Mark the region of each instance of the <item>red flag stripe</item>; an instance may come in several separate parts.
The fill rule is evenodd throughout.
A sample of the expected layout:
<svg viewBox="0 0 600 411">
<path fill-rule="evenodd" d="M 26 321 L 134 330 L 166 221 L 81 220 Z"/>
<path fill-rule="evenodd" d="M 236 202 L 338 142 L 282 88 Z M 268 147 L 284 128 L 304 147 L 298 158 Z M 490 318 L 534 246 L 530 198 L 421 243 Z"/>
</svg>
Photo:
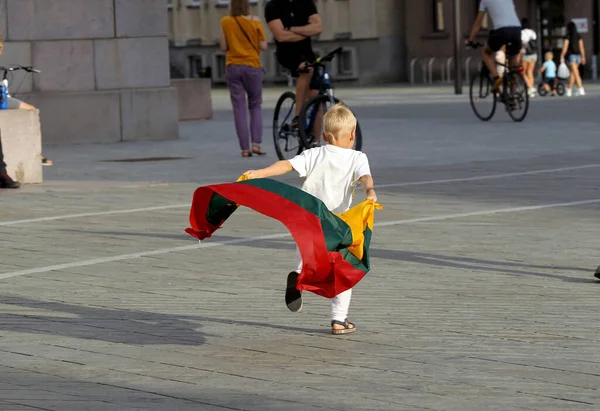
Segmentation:
<svg viewBox="0 0 600 411">
<path fill-rule="evenodd" d="M 250 208 L 260 213 L 277 220 L 284 224 L 291 234 L 299 249 L 303 262 L 302 272 L 299 276 L 297 285 L 299 290 L 306 290 L 325 297 L 330 298 L 352 287 L 364 277 L 365 273 L 353 267 L 349 262 L 345 261 L 340 253 L 327 251 L 320 219 L 316 216 L 293 202 L 277 194 L 252 185 L 231 183 L 199 187 L 194 193 L 190 216 L 191 228 L 185 229 L 189 234 L 201 240 L 211 236 L 223 223 L 216 226 L 206 221 L 206 216 L 213 194 L 216 193 L 233 202 Z"/>
</svg>

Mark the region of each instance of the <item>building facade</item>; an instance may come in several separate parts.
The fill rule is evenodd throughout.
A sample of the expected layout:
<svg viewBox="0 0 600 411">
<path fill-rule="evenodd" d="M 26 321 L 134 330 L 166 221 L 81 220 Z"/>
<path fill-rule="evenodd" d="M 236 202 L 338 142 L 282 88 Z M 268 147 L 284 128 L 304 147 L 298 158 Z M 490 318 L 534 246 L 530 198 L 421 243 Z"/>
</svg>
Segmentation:
<svg viewBox="0 0 600 411">
<path fill-rule="evenodd" d="M 419 82 L 448 80 L 452 77 L 450 57 L 454 56 L 453 35 L 454 27 L 453 0 L 314 0 L 323 21 L 323 32 L 314 39 L 314 48 L 319 55 L 339 46 L 344 46 L 344 53 L 333 61 L 330 69 L 335 79 L 364 85 L 413 80 Z M 188 77 L 210 76 L 215 84 L 225 84 L 225 58 L 218 46 L 220 19 L 228 13 L 228 0 L 168 0 L 169 13 L 170 53 L 173 76 Z M 597 55 L 600 38 L 598 31 L 598 0 L 515 0 L 519 17 L 528 17 L 541 38 L 539 44 L 540 52 L 561 47 L 566 23 L 575 18 L 582 30 L 589 61 L 586 74 L 591 75 L 592 55 Z M 272 36 L 265 27 L 271 47 L 261 57 L 266 70 L 265 83 L 286 82 L 287 74 L 276 62 Z M 479 0 L 461 0 L 460 31 L 466 39 L 477 13 Z M 475 69 L 480 52 L 463 50 L 462 63 Z M 253 14 L 263 17 L 264 0 L 250 0 Z M 485 41 L 488 30 L 484 29 L 479 37 Z M 485 22 L 490 28 L 492 22 Z"/>
<path fill-rule="evenodd" d="M 0 0 L 0 31 L 5 41 L 4 51 L 0 59 L 0 65 L 31 65 L 42 71 L 34 76 L 21 74 L 11 79 L 11 94 L 39 108 L 43 140 L 45 144 L 108 142 L 167 139 L 179 138 L 176 89 L 172 88 L 169 73 L 169 52 L 167 16 L 164 0 Z"/>
</svg>

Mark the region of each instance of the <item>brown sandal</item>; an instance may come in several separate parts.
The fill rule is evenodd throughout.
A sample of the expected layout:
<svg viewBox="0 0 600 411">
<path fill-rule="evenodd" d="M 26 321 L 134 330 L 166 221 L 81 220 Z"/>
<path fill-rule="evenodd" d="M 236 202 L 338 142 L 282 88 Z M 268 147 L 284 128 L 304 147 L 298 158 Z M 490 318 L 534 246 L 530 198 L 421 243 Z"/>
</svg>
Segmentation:
<svg viewBox="0 0 600 411">
<path fill-rule="evenodd" d="M 266 151 L 265 153 L 261 148 L 259 143 L 252 143 L 252 152 L 253 154 L 262 155 L 266 155 Z"/>
<path fill-rule="evenodd" d="M 241 157 L 252 157 L 252 152 L 249 150 L 243 150 L 241 155 L 243 156 Z"/>
<path fill-rule="evenodd" d="M 339 321 L 335 320 L 332 320 L 331 324 L 332 328 L 332 334 L 337 335 L 346 334 L 351 333 L 356 331 L 356 326 L 352 323 L 346 318 L 344 322 Z M 333 325 L 340 325 L 345 327 L 341 329 L 337 329 L 333 328 Z"/>
</svg>

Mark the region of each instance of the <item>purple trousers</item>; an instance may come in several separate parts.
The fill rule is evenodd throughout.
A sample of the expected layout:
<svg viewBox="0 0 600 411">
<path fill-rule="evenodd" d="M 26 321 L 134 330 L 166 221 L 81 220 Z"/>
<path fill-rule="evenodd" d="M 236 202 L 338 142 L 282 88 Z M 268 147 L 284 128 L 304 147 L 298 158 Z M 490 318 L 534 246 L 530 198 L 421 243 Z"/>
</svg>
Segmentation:
<svg viewBox="0 0 600 411">
<path fill-rule="evenodd" d="M 233 109 L 236 131 L 241 149 L 246 150 L 250 149 L 249 141 L 251 137 L 253 143 L 262 143 L 262 88 L 263 72 L 262 68 L 256 68 L 244 65 L 228 65 L 226 71 L 227 84 L 230 92 L 231 101 Z M 250 113 L 250 127 L 248 127 L 247 108 Z M 248 102 L 246 108 L 246 93 L 248 96 Z"/>
</svg>

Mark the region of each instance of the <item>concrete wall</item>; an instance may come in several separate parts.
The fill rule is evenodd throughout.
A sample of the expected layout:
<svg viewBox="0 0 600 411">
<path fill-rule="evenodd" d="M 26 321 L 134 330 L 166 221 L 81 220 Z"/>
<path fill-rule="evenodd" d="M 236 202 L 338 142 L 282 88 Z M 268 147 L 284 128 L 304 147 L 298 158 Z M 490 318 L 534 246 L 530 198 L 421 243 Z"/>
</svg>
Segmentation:
<svg viewBox="0 0 600 411">
<path fill-rule="evenodd" d="M 170 86 L 168 38 L 168 19 L 166 1 L 159 0 L 0 0 L 0 22 L 6 20 L 7 24 L 3 26 L 6 43 L 4 55 L 0 56 L 0 65 L 15 64 L 30 64 L 41 70 L 41 74 L 30 75 L 18 74 L 11 84 L 11 92 L 20 91 L 22 98 L 41 109 L 43 143 L 112 142 L 116 141 L 178 138 L 176 90 Z M 14 89 L 23 77 L 24 81 L 19 90 Z"/>
<path fill-rule="evenodd" d="M 11 177 L 22 183 L 41 183 L 43 178 L 42 174 L 40 120 L 38 111 L 12 110 L 0 110 L 0 137 L 2 140 L 2 149 L 8 173 Z"/>
</svg>

